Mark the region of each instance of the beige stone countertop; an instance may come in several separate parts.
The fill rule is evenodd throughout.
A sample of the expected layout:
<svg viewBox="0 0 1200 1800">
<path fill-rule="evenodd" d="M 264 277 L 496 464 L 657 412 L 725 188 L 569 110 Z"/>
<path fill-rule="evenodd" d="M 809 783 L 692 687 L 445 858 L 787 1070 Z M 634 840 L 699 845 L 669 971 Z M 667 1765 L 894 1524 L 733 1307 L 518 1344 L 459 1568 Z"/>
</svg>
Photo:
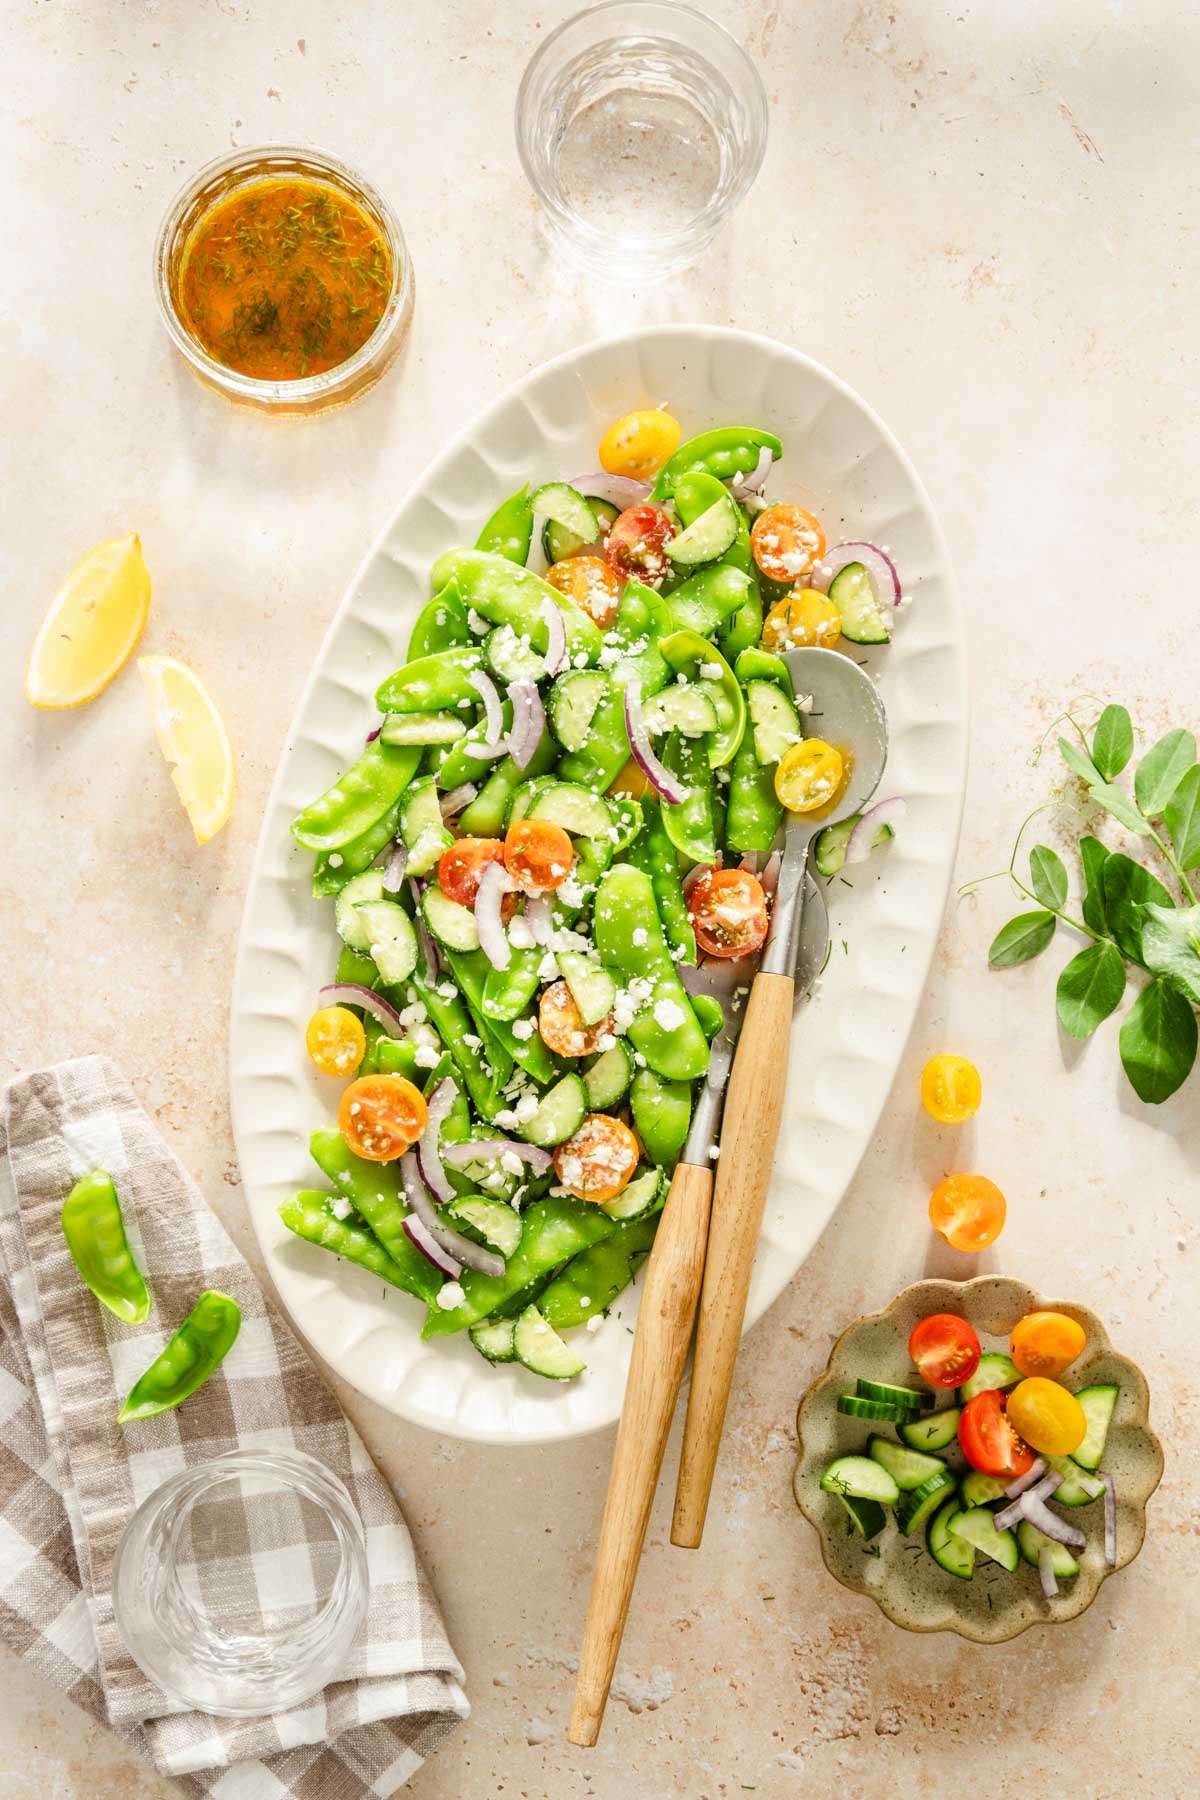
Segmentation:
<svg viewBox="0 0 1200 1800">
<path fill-rule="evenodd" d="M 225 1046 L 233 952 L 260 813 L 289 718 L 329 617 L 366 546 L 427 460 L 479 406 L 545 356 L 633 322 L 699 319 L 748 326 L 795 344 L 844 376 L 875 405 L 913 454 L 948 533 L 969 626 L 974 736 L 959 880 L 1005 866 L 1014 829 L 1055 779 L 1030 753 L 1071 697 L 1122 698 L 1149 732 L 1198 721 L 1198 168 L 1200 14 L 1173 1 L 708 0 L 759 61 L 771 95 L 771 141 L 760 181 L 699 269 L 641 294 L 589 283 L 549 262 L 514 150 L 510 111 L 523 62 L 568 1 L 392 0 L 58 0 L 7 9 L 4 56 L 3 529 L 2 533 L 4 1072 L 98 1048 L 116 1055 L 244 1249 L 255 1257 L 229 1129 Z M 672 1441 L 604 1737 L 586 1754 L 563 1737 L 612 1435 L 513 1452 L 438 1439 L 341 1393 L 401 1496 L 466 1666 L 474 1716 L 410 1785 L 414 1800 L 936 1794 L 1195 1792 L 1197 1620 L 1198 1080 L 1155 1111 L 1124 1086 L 1111 1024 L 1082 1050 L 1059 1041 L 1052 990 L 1065 945 L 1023 970 L 990 975 L 985 948 L 1011 907 L 1000 884 L 950 904 L 927 995 L 875 1142 L 813 1256 L 744 1346 L 705 1547 L 691 1556 L 666 1546 L 678 1434 Z M 931 1177 L 967 1157 L 1008 1192 L 1009 1226 L 982 1264 L 1091 1305 L 1148 1375 L 1168 1463 L 1143 1554 L 1077 1623 L 996 1649 L 903 1634 L 829 1578 L 790 1496 L 795 1403 L 844 1325 L 923 1273 L 968 1265 L 931 1247 L 924 1210 Z M 368 172 L 400 212 L 418 274 L 415 325 L 405 361 L 357 407 L 300 428 L 242 416 L 203 391 L 178 362 L 155 318 L 149 256 L 163 206 L 185 174 L 228 147 L 289 138 L 323 143 Z M 66 570 L 97 539 L 139 531 L 155 586 L 145 646 L 194 663 L 222 705 L 237 751 L 240 796 L 229 828 L 199 851 L 176 804 L 133 671 L 84 712 L 34 716 L 19 687 L 35 624 Z M 4 1800 L 145 1800 L 171 1791 L 9 1657 L 0 1700 Z M 947 1047 L 971 1054 L 985 1075 L 984 1110 L 958 1143 L 918 1123 L 917 1074 L 927 1055 Z"/>
</svg>

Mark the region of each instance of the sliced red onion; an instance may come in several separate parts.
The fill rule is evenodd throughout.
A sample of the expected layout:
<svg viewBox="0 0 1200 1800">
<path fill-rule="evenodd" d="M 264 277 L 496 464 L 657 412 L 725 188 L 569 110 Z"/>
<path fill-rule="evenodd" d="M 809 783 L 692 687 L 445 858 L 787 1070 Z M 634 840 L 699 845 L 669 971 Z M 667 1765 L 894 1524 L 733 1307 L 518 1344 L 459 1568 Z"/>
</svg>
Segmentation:
<svg viewBox="0 0 1200 1800">
<path fill-rule="evenodd" d="M 545 713 L 536 681 L 524 676 L 508 684 L 506 692 L 512 707 L 512 726 L 504 741 L 508 753 L 519 770 L 525 770 L 540 744 L 545 725 Z"/>
<path fill-rule="evenodd" d="M 901 582 L 895 565 L 885 551 L 867 541 L 853 541 L 831 547 L 814 567 L 809 578 L 809 585 L 823 593 L 827 593 L 834 577 L 847 565 L 857 562 L 862 564 L 871 583 L 877 603 L 884 608 L 888 605 L 900 606 L 902 596 Z"/>
<path fill-rule="evenodd" d="M 535 519 L 524 567 L 531 572 L 540 575 L 544 574 L 548 566 L 548 559 L 545 549 L 540 519 Z"/>
<path fill-rule="evenodd" d="M 1004 1490 L 1007 1499 L 1014 1500 L 1040 1480 L 1046 1469 L 1044 1458 L 1037 1456 L 1029 1470 L 1012 1481 Z"/>
<path fill-rule="evenodd" d="M 1087 1543 L 1084 1533 L 1049 1510 L 1041 1499 L 1035 1497 L 1036 1490 L 1031 1490 L 1022 1496 L 1017 1504 L 1022 1508 L 1026 1519 L 1046 1536 L 1071 1549 L 1083 1549 Z M 995 1515 L 998 1530 L 1000 1515 Z"/>
<path fill-rule="evenodd" d="M 483 705 L 485 730 L 483 743 L 467 745 L 468 752 L 475 755 L 488 754 L 499 745 L 503 735 L 503 720 L 500 696 L 493 679 L 481 670 L 475 668 L 468 676 L 469 683 L 479 694 Z"/>
<path fill-rule="evenodd" d="M 880 831 L 886 827 L 894 832 L 907 813 L 907 801 L 897 796 L 882 801 L 865 811 L 855 825 L 847 842 L 844 860 L 846 864 L 865 862 L 869 858 Z"/>
<path fill-rule="evenodd" d="M 782 860 L 782 853 L 776 850 L 770 854 L 760 877 L 760 881 L 765 893 L 770 896 L 776 892 Z"/>
<path fill-rule="evenodd" d="M 1111 1473 L 1100 1476 L 1105 1491 L 1104 1510 L 1105 1551 L 1106 1561 L 1110 1567 L 1115 1567 L 1117 1560 L 1115 1487 Z"/>
<path fill-rule="evenodd" d="M 525 1162 L 535 1174 L 542 1174 L 553 1164 L 550 1153 L 538 1147 L 521 1141 L 498 1137 L 482 1139 L 472 1139 L 447 1145 L 442 1152 L 443 1161 L 456 1168 L 466 1167 L 477 1162 L 494 1161 L 505 1153 L 511 1152 Z"/>
<path fill-rule="evenodd" d="M 562 610 L 556 602 L 546 596 L 541 605 L 541 617 L 547 628 L 548 642 L 544 660 L 544 674 L 549 677 L 559 672 L 567 656 L 567 642 L 565 620 Z"/>
<path fill-rule="evenodd" d="M 774 460 L 773 454 L 769 448 L 765 446 L 760 449 L 755 469 L 746 474 L 736 476 L 729 484 L 730 492 L 736 500 L 741 501 L 751 494 L 757 495 L 761 490 L 768 476 Z"/>
<path fill-rule="evenodd" d="M 572 480 L 569 484 L 586 498 L 601 500 L 616 507 L 620 511 L 645 502 L 650 492 L 650 484 L 636 479 L 612 474 L 602 471 L 596 471 Z"/>
<path fill-rule="evenodd" d="M 996 1529 L 1005 1529 L 1015 1524 L 1023 1517 L 1029 1516 L 1026 1510 L 1026 1502 L 1040 1504 L 1061 1485 L 1063 1477 L 1054 1471 L 1039 1473 L 1035 1485 L 1022 1491 L 1019 1497 L 995 1515 Z"/>
<path fill-rule="evenodd" d="M 382 720 L 379 724 L 366 734 L 365 743 L 369 744 L 375 741 L 379 737 L 382 730 Z"/>
<path fill-rule="evenodd" d="M 405 1032 L 397 1010 L 385 999 L 371 989 L 359 984 L 345 983 L 336 983 L 323 986 L 319 991 L 319 997 L 328 1004 L 339 1004 L 359 1007 L 370 1014 L 390 1037 L 404 1037 Z"/>
<path fill-rule="evenodd" d="M 687 796 L 688 790 L 659 759 L 653 750 L 645 724 L 639 683 L 632 679 L 624 689 L 624 720 L 633 756 L 642 772 L 659 795 L 670 804 L 680 804 Z"/>
<path fill-rule="evenodd" d="M 474 910 L 480 945 L 492 966 L 502 970 L 508 968 L 511 960 L 511 950 L 502 916 L 502 900 L 511 890 L 512 883 L 502 863 L 492 861 L 487 863 L 480 878 L 475 901 Z"/>
<path fill-rule="evenodd" d="M 747 493 L 741 503 L 746 511 L 753 517 L 766 509 L 769 503 L 763 495 L 754 493 Z"/>
<path fill-rule="evenodd" d="M 462 1272 L 462 1265 L 445 1250 L 422 1220 L 414 1213 L 403 1219 L 403 1230 L 415 1247 L 440 1271 L 451 1279 L 457 1279 Z"/>
<path fill-rule="evenodd" d="M 740 869 L 758 877 L 758 853 L 747 853 L 742 857 L 739 865 Z"/>
<path fill-rule="evenodd" d="M 490 1276 L 502 1276 L 506 1266 L 503 1258 L 475 1244 L 439 1219 L 419 1171 L 416 1155 L 411 1149 L 401 1157 L 399 1165 L 405 1196 L 413 1212 L 439 1247 L 462 1265 Z"/>
<path fill-rule="evenodd" d="M 406 846 L 400 840 L 396 840 L 384 868 L 382 883 L 384 890 L 391 893 L 398 892 L 402 884 L 409 854 Z"/>
<path fill-rule="evenodd" d="M 526 900 L 523 916 L 535 943 L 540 947 L 549 948 L 553 926 L 551 897 L 547 894 L 540 894 Z"/>
<path fill-rule="evenodd" d="M 1038 1567 L 1043 1595 L 1048 1600 L 1058 1595 L 1059 1589 L 1053 1566 L 1054 1551 L 1051 1545 L 1043 1545 L 1039 1552 Z"/>
<path fill-rule="evenodd" d="M 711 863 L 696 864 L 683 878 L 681 885 L 685 898 L 700 877 L 722 867 L 722 853 L 718 851 L 715 860 Z"/>
<path fill-rule="evenodd" d="M 437 945 L 427 927 L 421 902 L 425 883 L 416 877 L 408 877 L 414 898 L 414 926 L 417 936 L 419 951 L 428 978 L 431 982 L 436 980 L 440 974 L 442 965 Z"/>
<path fill-rule="evenodd" d="M 440 1133 L 445 1120 L 452 1108 L 458 1091 L 456 1083 L 448 1076 L 442 1080 L 429 1098 L 427 1128 L 415 1147 L 420 1173 L 425 1184 L 436 1198 L 445 1203 L 453 1201 L 456 1191 L 446 1175 L 440 1151 Z"/>
<path fill-rule="evenodd" d="M 468 805 L 476 796 L 479 790 L 475 783 L 467 782 L 456 787 L 440 797 L 440 807 L 444 822 L 452 819 Z"/>
</svg>

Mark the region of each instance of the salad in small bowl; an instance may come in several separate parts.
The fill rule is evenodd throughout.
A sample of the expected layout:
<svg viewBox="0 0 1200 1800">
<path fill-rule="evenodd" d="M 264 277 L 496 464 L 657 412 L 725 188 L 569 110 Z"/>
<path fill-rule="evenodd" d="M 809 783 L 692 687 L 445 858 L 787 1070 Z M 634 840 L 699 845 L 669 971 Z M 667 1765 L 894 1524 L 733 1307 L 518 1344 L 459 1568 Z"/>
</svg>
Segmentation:
<svg viewBox="0 0 1200 1800">
<path fill-rule="evenodd" d="M 966 1282 L 924 1281 L 904 1290 L 885 1311 L 858 1320 L 836 1342 L 825 1371 L 801 1399 L 797 1423 L 800 1451 L 793 1482 L 797 1505 L 818 1532 L 825 1565 L 842 1584 L 873 1599 L 892 1622 L 914 1631 L 950 1630 L 978 1642 L 1004 1642 L 1038 1622 L 1063 1622 L 1085 1612 L 1108 1575 L 1136 1557 L 1145 1536 L 1146 1506 L 1162 1475 L 1162 1449 L 1148 1423 L 1148 1386 L 1138 1367 L 1114 1350 L 1097 1316 L 1076 1304 L 1044 1301 L 1016 1280 L 990 1275 Z"/>
</svg>

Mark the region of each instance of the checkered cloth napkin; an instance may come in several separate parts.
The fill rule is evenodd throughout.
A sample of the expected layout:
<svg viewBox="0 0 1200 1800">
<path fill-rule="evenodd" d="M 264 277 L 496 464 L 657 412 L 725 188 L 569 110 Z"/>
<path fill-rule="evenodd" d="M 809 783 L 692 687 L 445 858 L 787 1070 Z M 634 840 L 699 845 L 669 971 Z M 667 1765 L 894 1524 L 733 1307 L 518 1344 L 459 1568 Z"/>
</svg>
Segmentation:
<svg viewBox="0 0 1200 1800">
<path fill-rule="evenodd" d="M 226 1800 L 353 1800 L 390 1795 L 468 1713 L 461 1674 L 395 1499 L 335 1400 L 112 1062 L 90 1056 L 25 1076 L 9 1087 L 0 1135 L 0 1639 L 194 1795 Z M 113 1559 L 123 1527 L 138 1504 L 171 1474 L 236 1447 L 300 1448 L 321 1460 L 345 1482 L 365 1527 L 370 1583 L 368 1614 L 340 1679 L 306 1704 L 262 1719 L 232 1720 L 186 1711 L 149 1681 L 129 1655 L 115 1626 L 111 1596 Z M 130 1241 L 156 1302 L 149 1324 L 129 1328 L 100 1306 L 77 1276 L 59 1226 L 62 1202 L 78 1176 L 100 1166 L 117 1182 Z M 242 1308 L 242 1331 L 219 1372 L 179 1409 L 122 1427 L 116 1423 L 117 1403 L 209 1286 L 229 1293 Z M 279 1559 L 247 1549 L 264 1600 Z"/>
</svg>

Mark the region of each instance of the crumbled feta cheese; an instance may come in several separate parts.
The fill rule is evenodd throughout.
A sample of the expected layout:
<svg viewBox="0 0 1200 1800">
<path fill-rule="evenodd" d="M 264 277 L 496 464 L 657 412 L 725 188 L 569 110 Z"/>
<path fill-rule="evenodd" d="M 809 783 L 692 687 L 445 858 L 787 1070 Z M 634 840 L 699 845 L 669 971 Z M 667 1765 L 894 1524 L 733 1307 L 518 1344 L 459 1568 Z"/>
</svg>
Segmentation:
<svg viewBox="0 0 1200 1800">
<path fill-rule="evenodd" d="M 579 1303 L 582 1308 L 590 1308 L 591 1304 L 591 1297 L 586 1295 L 581 1295 L 579 1299 Z"/>
<path fill-rule="evenodd" d="M 518 1126 L 526 1122 L 536 1114 L 539 1104 L 537 1097 L 533 1094 L 525 1094 L 517 1103 L 514 1113 L 514 1124 Z"/>
<path fill-rule="evenodd" d="M 470 1033 L 463 1033 L 463 1043 L 470 1049 L 474 1051 L 478 1051 L 482 1049 L 482 1041 L 477 1035 Z"/>
<path fill-rule="evenodd" d="M 327 859 L 330 867 L 335 868 L 340 868 L 343 863 L 343 858 L 340 852 L 335 851 L 330 853 Z"/>
<path fill-rule="evenodd" d="M 439 1308 L 446 1311 L 453 1310 L 464 1303 L 466 1296 L 462 1286 L 457 1280 L 451 1280 L 443 1283 L 439 1289 L 436 1297 Z"/>
<path fill-rule="evenodd" d="M 424 1068 L 434 1068 L 440 1060 L 440 1054 L 437 1048 L 431 1045 L 419 1045 L 415 1051 L 414 1060 L 417 1067 Z"/>
<path fill-rule="evenodd" d="M 401 1009 L 399 1016 L 401 1025 L 408 1029 L 414 1026 L 425 1024 L 427 1018 L 427 1011 L 423 1003 L 418 1000 Z"/>
<path fill-rule="evenodd" d="M 585 651 L 578 652 L 573 660 L 573 665 L 577 670 L 586 669 L 589 665 L 589 654 Z"/>
<path fill-rule="evenodd" d="M 528 949 L 533 947 L 535 941 L 530 926 L 522 915 L 516 915 L 510 922 L 508 928 L 508 936 L 511 946 L 516 949 Z"/>
<path fill-rule="evenodd" d="M 605 1314 L 599 1313 L 591 1316 L 586 1322 L 586 1328 L 589 1333 L 594 1333 L 600 1330 L 603 1326 Z"/>
<path fill-rule="evenodd" d="M 488 621 L 482 618 L 473 608 L 469 608 L 467 617 L 470 629 L 475 636 L 486 636 L 491 628 Z"/>
<path fill-rule="evenodd" d="M 632 941 L 635 947 L 642 948 L 648 943 L 648 933 L 646 928 L 638 926 L 632 931 Z"/>
<path fill-rule="evenodd" d="M 664 999 L 657 1002 L 653 1010 L 653 1015 L 656 1022 L 664 1031 L 671 1031 L 677 1029 L 684 1023 L 686 1015 L 676 1001 Z"/>
<path fill-rule="evenodd" d="M 515 1151 L 505 1150 L 500 1157 L 500 1167 L 506 1174 L 518 1176 L 522 1173 L 523 1167 L 522 1159 Z"/>
<path fill-rule="evenodd" d="M 539 981 L 548 982 L 557 979 L 559 973 L 557 961 L 552 952 L 548 951 L 543 957 L 538 969 Z"/>
<path fill-rule="evenodd" d="M 345 1220 L 350 1214 L 353 1209 L 349 1199 L 339 1196 L 332 1201 L 329 1208 L 334 1217 L 340 1220 Z"/>
<path fill-rule="evenodd" d="M 557 897 L 568 907 L 583 906 L 586 895 L 583 887 L 575 876 L 569 876 L 561 882 L 557 890 Z"/>
<path fill-rule="evenodd" d="M 721 664 L 713 662 L 702 665 L 700 671 L 702 678 L 713 681 L 722 681 L 724 674 L 724 669 Z"/>
<path fill-rule="evenodd" d="M 449 981 L 445 981 L 438 986 L 437 991 L 440 997 L 449 1002 L 456 999 L 458 991 L 454 983 Z"/>
<path fill-rule="evenodd" d="M 532 1020 L 526 1019 L 519 1019 L 513 1022 L 511 1029 L 513 1037 L 522 1042 L 528 1041 L 532 1036 L 535 1028 Z"/>
<path fill-rule="evenodd" d="M 799 711 L 804 714 L 808 714 L 812 712 L 814 701 L 814 696 L 810 694 L 802 698 L 798 699 L 796 703 Z"/>
<path fill-rule="evenodd" d="M 599 1034 L 597 1041 L 597 1047 L 600 1052 L 605 1052 L 614 1048 L 616 1044 L 617 1039 L 613 1032 L 605 1031 Z"/>
<path fill-rule="evenodd" d="M 494 1123 L 502 1129 L 510 1130 L 517 1128 L 520 1122 L 516 1111 L 511 1109 L 499 1109 L 494 1116 Z"/>
</svg>

